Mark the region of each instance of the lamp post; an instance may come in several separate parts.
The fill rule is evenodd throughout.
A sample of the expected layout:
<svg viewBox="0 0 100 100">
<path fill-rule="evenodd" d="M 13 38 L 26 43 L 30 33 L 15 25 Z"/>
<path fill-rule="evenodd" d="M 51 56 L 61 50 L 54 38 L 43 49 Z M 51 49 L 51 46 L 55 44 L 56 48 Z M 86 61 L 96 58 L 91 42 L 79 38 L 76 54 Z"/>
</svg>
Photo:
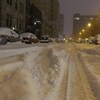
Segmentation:
<svg viewBox="0 0 100 100">
<path fill-rule="evenodd" d="M 86 30 L 82 29 L 82 33 L 83 32 Z"/>
<path fill-rule="evenodd" d="M 90 28 L 92 25 L 93 24 L 89 23 L 86 25 Z"/>
<path fill-rule="evenodd" d="M 12 27 L 13 30 L 15 30 L 15 27 Z"/>
<path fill-rule="evenodd" d="M 87 24 L 88 30 L 88 37 L 92 36 L 91 35 L 91 29 L 90 29 L 92 25 L 90 22 Z"/>
<path fill-rule="evenodd" d="M 80 31 L 79 35 L 83 34 L 81 33 Z"/>
<path fill-rule="evenodd" d="M 42 22 L 40 20 L 36 20 L 35 22 L 34 20 L 34 25 L 35 31 L 34 29 L 34 33 L 39 39 L 41 36 L 42 26 Z"/>
</svg>

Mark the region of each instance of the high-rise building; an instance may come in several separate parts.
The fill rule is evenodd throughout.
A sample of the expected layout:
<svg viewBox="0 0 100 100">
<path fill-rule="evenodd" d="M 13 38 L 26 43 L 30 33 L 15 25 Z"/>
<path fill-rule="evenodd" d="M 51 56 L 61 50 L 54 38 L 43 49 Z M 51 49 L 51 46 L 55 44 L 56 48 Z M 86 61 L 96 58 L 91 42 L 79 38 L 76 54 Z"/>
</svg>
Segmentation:
<svg viewBox="0 0 100 100">
<path fill-rule="evenodd" d="M 64 28 L 64 15 L 63 14 L 59 14 L 59 28 L 58 26 L 59 30 L 59 36 L 63 37 L 64 31 L 63 32 Z"/>
<path fill-rule="evenodd" d="M 60 9 L 59 5 L 59 1 L 57 0 L 50 0 L 51 2 L 50 12 L 51 16 L 50 17 L 51 21 L 50 19 L 51 27 L 51 33 L 53 36 L 54 37 L 58 37 L 58 33 L 59 21 L 59 14 L 60 12 L 59 7 Z"/>
<path fill-rule="evenodd" d="M 82 30 L 83 29 L 85 28 L 87 24 L 92 22 L 92 21 L 97 19 L 98 16 L 96 15 L 86 15 L 74 14 L 73 17 L 73 35 L 76 39 L 77 37 Z"/>
</svg>

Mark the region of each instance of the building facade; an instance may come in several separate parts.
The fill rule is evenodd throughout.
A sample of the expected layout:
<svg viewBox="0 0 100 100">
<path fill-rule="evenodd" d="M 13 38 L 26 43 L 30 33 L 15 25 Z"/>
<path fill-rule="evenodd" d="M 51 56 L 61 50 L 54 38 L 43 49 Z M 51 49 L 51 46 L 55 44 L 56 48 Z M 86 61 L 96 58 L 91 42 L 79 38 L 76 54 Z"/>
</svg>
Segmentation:
<svg viewBox="0 0 100 100">
<path fill-rule="evenodd" d="M 51 4 L 50 11 L 50 16 L 51 14 L 50 18 L 51 28 L 51 33 L 53 37 L 59 37 L 59 18 L 60 10 L 59 1 L 57 0 L 50 0 Z"/>
<path fill-rule="evenodd" d="M 1 0 L 0 1 L 0 27 L 1 25 Z"/>
<path fill-rule="evenodd" d="M 0 0 L 0 26 L 5 27 L 13 28 L 14 29 L 20 33 L 21 32 L 25 30 L 25 11 L 26 1 L 24 0 Z"/>
<path fill-rule="evenodd" d="M 32 1 L 33 0 L 26 0 L 26 7 L 25 20 L 25 31 L 31 32 L 35 34 L 38 38 L 40 38 L 42 33 L 41 34 L 42 30 L 42 14 L 40 10 L 36 7 Z"/>
<path fill-rule="evenodd" d="M 98 16 L 96 15 L 86 15 L 74 14 L 73 17 L 73 37 L 74 37 L 76 38 L 80 35 L 82 34 L 78 34 L 82 31 L 82 29 L 86 28 L 84 29 L 86 29 L 88 23 L 90 23 L 95 20 L 96 20 Z M 84 31 L 85 30 L 83 30 L 83 31 Z"/>
<path fill-rule="evenodd" d="M 59 8 L 59 4 L 58 0 L 33 0 L 34 4 L 40 9 L 42 13 L 43 24 L 42 28 L 43 26 L 42 30 L 43 28 L 42 33 L 43 34 L 47 34 L 51 37 L 55 37 L 58 36 L 58 22 L 59 10 L 58 12 Z"/>
<path fill-rule="evenodd" d="M 0 26 L 3 27 L 7 27 L 12 28 L 20 33 L 26 31 L 28 31 L 31 27 L 31 31 L 35 32 L 36 35 L 42 34 L 46 34 L 51 36 L 52 37 L 57 37 L 58 35 L 59 13 L 59 4 L 58 0 L 0 0 Z M 40 31 L 41 28 L 42 33 L 39 33 Z"/>
<path fill-rule="evenodd" d="M 63 37 L 64 31 L 63 32 L 64 28 L 63 30 L 64 26 L 64 15 L 63 14 L 59 14 L 59 36 L 62 37 Z"/>
</svg>

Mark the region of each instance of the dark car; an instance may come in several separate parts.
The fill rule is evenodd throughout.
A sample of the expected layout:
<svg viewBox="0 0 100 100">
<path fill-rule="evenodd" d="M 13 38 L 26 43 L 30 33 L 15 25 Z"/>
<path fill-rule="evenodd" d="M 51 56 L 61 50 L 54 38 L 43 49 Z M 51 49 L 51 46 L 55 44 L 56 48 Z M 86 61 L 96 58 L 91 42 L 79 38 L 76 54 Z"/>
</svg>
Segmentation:
<svg viewBox="0 0 100 100">
<path fill-rule="evenodd" d="M 0 44 L 6 44 L 8 42 L 15 42 L 19 40 L 19 36 L 14 30 L 7 28 L 5 28 L 1 27 L 0 30 Z"/>
<path fill-rule="evenodd" d="M 27 32 L 26 33 L 22 33 L 20 36 L 21 42 L 28 44 L 36 43 L 40 41 L 38 39 L 33 33 Z"/>
<path fill-rule="evenodd" d="M 50 40 L 49 36 L 45 35 L 41 37 L 40 43 L 49 43 L 50 41 Z"/>
</svg>

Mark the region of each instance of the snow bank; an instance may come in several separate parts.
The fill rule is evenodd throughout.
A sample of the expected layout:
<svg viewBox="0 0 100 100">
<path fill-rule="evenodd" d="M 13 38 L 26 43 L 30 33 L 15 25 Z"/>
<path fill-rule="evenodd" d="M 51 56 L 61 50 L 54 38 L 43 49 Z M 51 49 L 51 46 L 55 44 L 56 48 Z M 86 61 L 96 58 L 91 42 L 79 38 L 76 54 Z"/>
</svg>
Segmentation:
<svg viewBox="0 0 100 100">
<path fill-rule="evenodd" d="M 41 50 L 40 51 L 44 48 L 40 47 L 28 47 L 30 48 L 25 48 L 15 49 L 11 49 L 7 50 L 9 49 L 1 50 L 0 51 L 0 60 L 2 58 L 6 58 L 6 57 L 18 55 L 25 54 L 29 52 L 33 52 Z"/>
</svg>

